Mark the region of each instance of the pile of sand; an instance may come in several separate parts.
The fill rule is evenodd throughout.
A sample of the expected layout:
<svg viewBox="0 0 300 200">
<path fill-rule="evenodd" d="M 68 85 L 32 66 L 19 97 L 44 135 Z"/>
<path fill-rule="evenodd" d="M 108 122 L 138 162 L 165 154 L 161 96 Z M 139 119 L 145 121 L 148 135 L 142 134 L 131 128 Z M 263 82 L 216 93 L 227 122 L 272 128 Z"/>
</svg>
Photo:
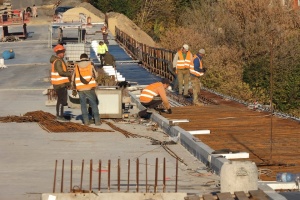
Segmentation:
<svg viewBox="0 0 300 200">
<path fill-rule="evenodd" d="M 98 16 L 97 16 L 91 12 L 87 9 L 83 7 L 76 7 L 71 9 L 70 9 L 63 13 L 63 17 L 62 18 L 64 22 L 73 22 L 80 21 L 79 18 L 79 13 L 82 13 L 86 15 L 86 17 L 90 17 L 91 19 L 91 23 L 103 23 L 105 19 L 106 18 L 101 18 Z"/>
<path fill-rule="evenodd" d="M 115 35 L 115 27 L 116 27 L 128 35 L 133 38 L 137 41 L 141 43 L 145 44 L 149 46 L 155 47 L 157 45 L 156 44 L 151 37 L 137 26 L 134 22 L 124 15 L 119 13 L 111 12 L 107 14 L 108 18 L 108 26 L 113 35 Z"/>
<path fill-rule="evenodd" d="M 146 45 L 155 47 L 157 45 L 150 36 L 142 30 L 126 16 L 119 13 L 111 12 L 107 13 L 109 30 L 115 37 L 115 27 L 117 27 L 128 35 L 132 37 L 137 41 Z M 67 11 L 63 15 L 63 19 L 70 21 L 79 21 L 79 13 L 84 13 L 87 17 L 91 17 L 91 23 L 101 23 L 105 22 L 105 14 L 99 10 L 89 3 L 81 3 L 81 0 L 62 0 L 62 3 L 58 6 L 73 6 L 75 7 Z M 53 19 L 54 10 L 53 3 L 57 0 L 45 0 L 45 5 L 39 7 L 38 12 L 39 17 L 31 20 L 30 24 L 50 24 Z"/>
</svg>

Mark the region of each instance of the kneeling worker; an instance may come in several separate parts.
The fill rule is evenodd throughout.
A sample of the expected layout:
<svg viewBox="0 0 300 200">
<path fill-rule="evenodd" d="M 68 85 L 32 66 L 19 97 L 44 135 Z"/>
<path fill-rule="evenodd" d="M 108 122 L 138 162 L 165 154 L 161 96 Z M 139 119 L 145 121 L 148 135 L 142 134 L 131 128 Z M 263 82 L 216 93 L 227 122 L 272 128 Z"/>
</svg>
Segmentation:
<svg viewBox="0 0 300 200">
<path fill-rule="evenodd" d="M 147 108 L 154 109 L 163 102 L 165 108 L 167 109 L 167 113 L 170 114 L 172 113 L 170 105 L 165 90 L 170 84 L 169 80 L 167 78 L 163 78 L 161 82 L 156 82 L 149 85 L 145 88 L 143 89 L 141 94 L 140 97 L 140 101 L 143 106 Z M 147 109 L 146 109 L 139 112 L 139 116 L 142 118 L 149 118 L 149 114 L 147 111 Z"/>
<path fill-rule="evenodd" d="M 89 120 L 89 116 L 87 106 L 87 99 L 89 103 L 90 104 L 95 122 L 95 125 L 101 125 L 100 118 L 100 116 L 98 106 L 98 100 L 95 91 L 96 86 L 97 88 L 97 84 L 95 80 L 97 76 L 97 73 L 92 63 L 88 58 L 87 54 L 83 53 L 80 57 L 80 62 L 77 63 L 74 68 L 75 73 L 74 71 L 72 78 L 72 82 L 74 86 L 75 85 L 78 92 L 80 101 L 83 120 L 84 125 L 88 125 L 90 124 Z"/>
</svg>

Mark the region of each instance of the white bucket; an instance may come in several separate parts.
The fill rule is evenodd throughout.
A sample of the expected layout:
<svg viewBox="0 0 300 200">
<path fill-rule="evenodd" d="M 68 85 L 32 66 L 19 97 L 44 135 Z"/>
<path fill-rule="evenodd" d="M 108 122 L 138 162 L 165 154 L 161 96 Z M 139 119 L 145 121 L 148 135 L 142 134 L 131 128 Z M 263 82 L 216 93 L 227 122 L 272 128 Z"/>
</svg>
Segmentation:
<svg viewBox="0 0 300 200">
<path fill-rule="evenodd" d="M 0 60 L 0 66 L 4 65 L 4 59 L 2 57 Z"/>
</svg>

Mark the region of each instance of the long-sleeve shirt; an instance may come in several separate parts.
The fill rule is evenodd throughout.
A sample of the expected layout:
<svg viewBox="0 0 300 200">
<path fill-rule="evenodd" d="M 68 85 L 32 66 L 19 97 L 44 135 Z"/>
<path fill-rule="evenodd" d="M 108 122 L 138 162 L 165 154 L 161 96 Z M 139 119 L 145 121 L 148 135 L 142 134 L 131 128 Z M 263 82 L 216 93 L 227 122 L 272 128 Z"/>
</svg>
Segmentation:
<svg viewBox="0 0 300 200">
<path fill-rule="evenodd" d="M 108 48 L 106 44 L 104 42 L 102 45 L 98 45 L 97 50 L 97 54 L 105 54 L 106 52 L 107 50 L 108 52 Z"/>
</svg>

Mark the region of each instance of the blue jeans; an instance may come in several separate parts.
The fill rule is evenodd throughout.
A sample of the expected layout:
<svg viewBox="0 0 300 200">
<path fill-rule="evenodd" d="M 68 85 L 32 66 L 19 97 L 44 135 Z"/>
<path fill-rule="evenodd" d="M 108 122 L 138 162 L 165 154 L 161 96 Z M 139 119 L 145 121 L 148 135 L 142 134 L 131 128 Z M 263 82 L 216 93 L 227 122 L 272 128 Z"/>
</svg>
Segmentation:
<svg viewBox="0 0 300 200">
<path fill-rule="evenodd" d="M 89 124 L 89 116 L 87 106 L 87 99 L 92 109 L 92 112 L 95 120 L 95 124 L 100 123 L 100 116 L 98 106 L 98 100 L 96 95 L 95 90 L 88 90 L 84 91 L 78 91 L 79 96 L 80 100 L 82 115 L 84 124 Z"/>
</svg>

